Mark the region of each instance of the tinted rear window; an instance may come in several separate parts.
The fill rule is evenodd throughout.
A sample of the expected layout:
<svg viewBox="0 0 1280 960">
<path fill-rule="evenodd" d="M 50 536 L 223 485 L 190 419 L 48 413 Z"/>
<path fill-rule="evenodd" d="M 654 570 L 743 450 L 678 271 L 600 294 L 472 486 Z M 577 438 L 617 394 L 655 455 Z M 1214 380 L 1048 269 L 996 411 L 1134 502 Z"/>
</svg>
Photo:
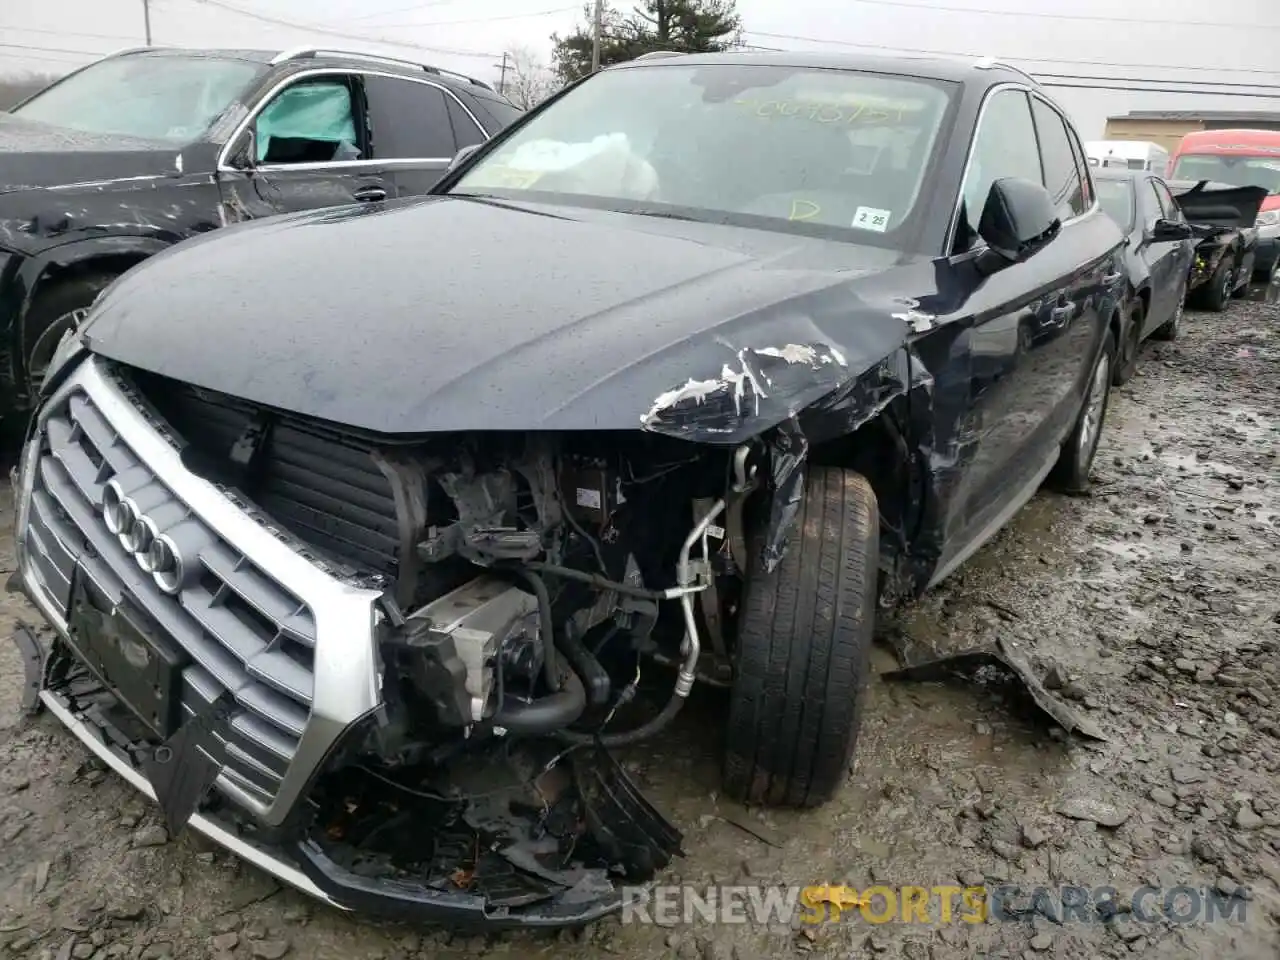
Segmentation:
<svg viewBox="0 0 1280 960">
<path fill-rule="evenodd" d="M 474 97 L 475 103 L 496 123 L 499 128 L 505 127 L 523 115 L 523 111 L 506 101 L 487 97 Z"/>
<path fill-rule="evenodd" d="M 1131 228 L 1133 218 L 1131 182 L 1127 180 L 1100 179 L 1095 179 L 1095 189 L 1100 204 L 1105 212 L 1127 232 Z"/>
</svg>

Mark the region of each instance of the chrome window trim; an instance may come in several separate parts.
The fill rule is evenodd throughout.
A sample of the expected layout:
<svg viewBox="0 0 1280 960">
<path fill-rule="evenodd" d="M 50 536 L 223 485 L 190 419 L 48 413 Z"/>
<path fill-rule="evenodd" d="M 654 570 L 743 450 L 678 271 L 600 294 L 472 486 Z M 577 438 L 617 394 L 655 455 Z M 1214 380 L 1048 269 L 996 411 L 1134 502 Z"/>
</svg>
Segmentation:
<svg viewBox="0 0 1280 960">
<path fill-rule="evenodd" d="M 1057 113 L 1063 120 L 1069 132 L 1075 134 L 1075 129 L 1064 113 L 1055 103 L 1033 87 L 1023 83 L 1008 81 L 991 86 L 986 92 L 975 121 L 959 183 L 942 252 L 943 257 L 957 256 L 953 251 L 963 199 L 963 190 L 972 165 L 977 140 L 981 132 L 988 106 L 997 94 L 1011 90 L 1019 91 L 1030 97 L 1038 98 Z M 1082 213 L 1063 222 L 1063 227 L 1093 215 L 1099 208 L 1096 191 L 1091 189 L 1093 204 Z M 1094 183 L 1090 171 L 1090 187 Z M 1041 154 L 1042 178 L 1043 174 L 1043 158 Z M 1037 153 L 1040 148 L 1037 134 Z M 1034 113 L 1031 117 L 1034 130 Z M 974 252 L 966 250 L 966 255 Z"/>
<path fill-rule="evenodd" d="M 1067 115 L 1058 105 L 1039 90 L 1031 89 L 1030 95 L 1039 100 L 1056 113 L 1064 125 L 1064 129 L 1068 136 L 1075 140 L 1080 149 L 1081 156 L 1087 156 L 1085 153 L 1077 131 Z M 1086 166 L 1085 174 L 1088 178 L 1087 186 L 1094 201 L 1081 213 L 1064 221 L 1062 225 L 1066 226 L 1088 217 L 1099 208 L 1091 172 Z M 1042 170 L 1043 168 L 1043 154 L 1042 156 Z"/>
<path fill-rule="evenodd" d="M 35 456 L 49 416 L 71 392 L 84 391 L 119 437 L 147 467 L 150 472 L 221 538 L 243 553 L 312 610 L 316 625 L 312 708 L 295 754 L 270 806 L 248 794 L 224 776 L 219 778 L 219 789 L 267 825 L 278 826 L 305 797 L 306 789 L 332 747 L 352 723 L 381 706 L 381 666 L 375 638 L 380 591 L 350 584 L 322 570 L 239 507 L 218 487 L 186 470 L 179 452 L 149 421 L 147 416 L 117 385 L 102 359 L 90 357 L 79 365 L 42 408 L 37 432 L 23 455 L 20 479 L 23 502 L 29 499 L 34 478 Z M 25 528 L 17 539 L 18 564 L 25 583 L 39 602 L 43 587 L 26 551 Z M 38 604 L 53 626 L 65 633 L 67 625 L 47 604 Z"/>
<path fill-rule="evenodd" d="M 219 151 L 216 166 L 217 172 L 239 174 L 246 172 L 228 164 L 228 157 L 234 144 L 255 121 L 257 117 L 283 89 L 294 83 L 316 76 L 372 76 L 420 84 L 434 88 L 455 101 L 478 128 L 485 143 L 491 136 L 470 109 L 454 92 L 444 85 L 425 78 L 411 77 L 387 71 L 367 70 L 351 67 L 318 67 L 293 73 L 278 82 L 259 98 L 257 104 L 241 119 Z M 452 158 L 420 157 L 422 158 L 366 159 L 318 163 L 261 165 L 253 169 L 281 172 L 292 170 L 314 170 L 356 168 L 363 166 L 403 165 L 436 162 L 450 162 Z"/>
</svg>

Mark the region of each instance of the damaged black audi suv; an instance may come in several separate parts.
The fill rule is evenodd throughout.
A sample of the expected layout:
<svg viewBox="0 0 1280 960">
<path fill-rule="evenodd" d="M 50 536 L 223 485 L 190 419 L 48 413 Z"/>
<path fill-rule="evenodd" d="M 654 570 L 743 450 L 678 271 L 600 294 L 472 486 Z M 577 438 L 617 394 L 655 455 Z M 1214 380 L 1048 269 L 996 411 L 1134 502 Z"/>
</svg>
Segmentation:
<svg viewBox="0 0 1280 960">
<path fill-rule="evenodd" d="M 227 228 L 165 250 L 115 281 L 53 357 L 16 474 L 19 588 L 54 629 L 19 629 L 32 710 L 48 709 L 118 773 L 159 802 L 171 831 L 189 825 L 294 886 L 343 908 L 476 925 L 574 925 L 611 912 L 681 851 L 682 836 L 640 792 L 612 752 L 664 736 L 695 687 L 722 687 L 725 794 L 751 804 L 818 807 L 844 784 L 853 755 L 877 608 L 915 596 L 952 572 L 1049 479 L 1072 491 L 1086 488 L 1107 405 L 1121 312 L 1121 231 L 1099 208 L 1080 139 L 1064 112 L 1025 74 L 997 62 L 793 54 L 652 55 L 587 76 L 457 160 L 430 197 L 291 214 Z"/>
</svg>

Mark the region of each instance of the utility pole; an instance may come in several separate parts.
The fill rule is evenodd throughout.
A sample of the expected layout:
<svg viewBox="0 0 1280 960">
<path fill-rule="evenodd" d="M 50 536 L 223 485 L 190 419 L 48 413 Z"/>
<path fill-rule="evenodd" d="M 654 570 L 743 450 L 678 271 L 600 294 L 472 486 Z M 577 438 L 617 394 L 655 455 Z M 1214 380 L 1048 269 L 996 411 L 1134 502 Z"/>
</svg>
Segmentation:
<svg viewBox="0 0 1280 960">
<path fill-rule="evenodd" d="M 505 81 L 508 67 L 509 53 L 504 51 L 502 57 L 502 61 L 500 65 L 493 65 L 500 67 L 499 93 L 505 96 Z"/>
<path fill-rule="evenodd" d="M 603 0 L 595 0 L 593 23 L 592 62 L 592 72 L 598 71 L 600 67 L 602 23 L 603 15 Z"/>
<path fill-rule="evenodd" d="M 143 13 L 144 17 L 145 39 L 146 46 L 150 47 L 152 44 L 152 37 L 149 4 L 151 0 L 142 0 Z"/>
</svg>

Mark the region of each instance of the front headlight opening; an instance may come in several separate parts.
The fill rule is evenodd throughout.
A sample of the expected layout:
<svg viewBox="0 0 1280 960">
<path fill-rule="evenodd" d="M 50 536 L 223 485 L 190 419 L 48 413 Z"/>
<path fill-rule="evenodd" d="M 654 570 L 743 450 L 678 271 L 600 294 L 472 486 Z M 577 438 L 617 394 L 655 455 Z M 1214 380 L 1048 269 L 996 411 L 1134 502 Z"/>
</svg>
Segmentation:
<svg viewBox="0 0 1280 960">
<path fill-rule="evenodd" d="M 77 319 L 77 325 L 65 333 L 59 342 L 51 357 L 40 385 L 41 394 L 46 392 L 48 385 L 54 381 L 59 371 L 76 359 L 84 350 L 80 335 L 80 327 L 84 321 L 82 317 Z"/>
</svg>

